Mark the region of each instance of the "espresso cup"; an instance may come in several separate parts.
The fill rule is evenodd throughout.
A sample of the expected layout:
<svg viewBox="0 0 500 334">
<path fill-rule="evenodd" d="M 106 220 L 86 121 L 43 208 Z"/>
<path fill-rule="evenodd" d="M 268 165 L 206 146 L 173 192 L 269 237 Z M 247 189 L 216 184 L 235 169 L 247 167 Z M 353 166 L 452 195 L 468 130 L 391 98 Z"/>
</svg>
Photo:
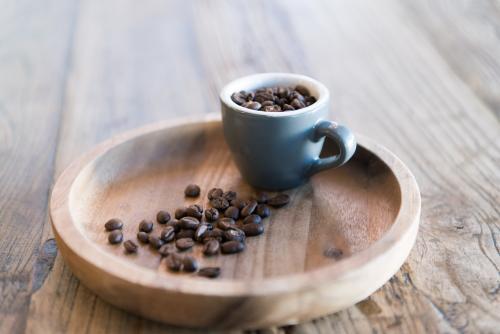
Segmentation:
<svg viewBox="0 0 500 334">
<path fill-rule="evenodd" d="M 351 130 L 328 119 L 330 98 L 329 90 L 321 83 L 307 76 L 288 73 L 263 73 L 243 77 L 229 83 L 222 90 L 220 95 L 224 136 L 237 166 L 243 178 L 253 187 L 270 190 L 280 190 L 292 188 L 303 184 L 314 174 L 324 170 L 341 166 L 351 158 L 356 148 L 356 140 Z M 231 95 L 242 90 L 249 92 L 262 88 L 279 86 L 294 87 L 298 85 L 304 86 L 318 100 L 309 106 L 298 110 L 279 112 L 255 111 L 241 106 L 232 101 Z M 319 157 L 325 137 L 334 141 L 339 148 L 339 154 L 324 158 Z"/>
</svg>

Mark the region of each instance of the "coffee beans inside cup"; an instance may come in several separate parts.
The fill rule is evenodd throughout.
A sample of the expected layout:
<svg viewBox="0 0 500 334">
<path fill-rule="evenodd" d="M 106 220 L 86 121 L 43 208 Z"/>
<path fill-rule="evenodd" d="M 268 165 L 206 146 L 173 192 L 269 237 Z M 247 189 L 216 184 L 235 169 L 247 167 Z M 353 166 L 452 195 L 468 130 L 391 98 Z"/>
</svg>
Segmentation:
<svg viewBox="0 0 500 334">
<path fill-rule="evenodd" d="M 267 193 L 259 192 L 247 198 L 241 198 L 236 191 L 213 188 L 207 192 L 208 208 L 204 209 L 202 203 L 176 208 L 173 220 L 168 211 L 162 210 L 156 213 L 156 224 L 150 219 L 143 219 L 134 230 L 138 232 L 135 240 L 129 239 L 123 243 L 124 253 L 129 255 L 139 253 L 141 247 L 148 247 L 162 258 L 167 269 L 172 272 L 198 273 L 199 277 L 214 278 L 219 276 L 222 271 L 219 267 L 200 267 L 200 260 L 193 257 L 194 250 L 199 247 L 202 257 L 213 257 L 222 253 L 226 255 L 239 253 L 245 251 L 247 238 L 259 236 L 265 232 L 264 220 L 271 215 L 271 207 L 278 208 L 284 206 L 290 202 L 290 197 L 283 193 L 270 197 Z M 122 220 L 114 218 L 107 221 L 104 225 L 104 229 L 108 232 L 108 243 L 115 245 L 120 244 L 124 239 L 124 224 Z M 198 198 L 202 189 L 197 185 L 191 184 L 186 187 L 184 193 L 185 197 Z"/>
<path fill-rule="evenodd" d="M 313 104 L 318 100 L 313 96 L 312 96 L 307 88 L 301 85 L 293 87 L 280 86 L 261 88 L 253 92 L 241 91 L 233 93 L 231 96 L 233 102 L 245 108 L 266 112 L 283 112 L 296 110 L 304 108 Z"/>
</svg>

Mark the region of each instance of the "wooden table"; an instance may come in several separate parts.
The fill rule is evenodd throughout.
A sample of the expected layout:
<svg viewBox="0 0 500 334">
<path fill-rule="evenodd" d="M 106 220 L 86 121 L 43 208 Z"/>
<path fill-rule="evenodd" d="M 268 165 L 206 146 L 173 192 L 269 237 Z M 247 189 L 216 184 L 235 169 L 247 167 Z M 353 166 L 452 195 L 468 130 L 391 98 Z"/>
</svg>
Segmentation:
<svg viewBox="0 0 500 334">
<path fill-rule="evenodd" d="M 500 99 L 500 3 L 494 0 L 468 1 L 221 1 L 132 1 L 22 0 L 0 4 L 0 333 L 61 333 L 65 332 L 114 333 L 160 332 L 181 333 L 191 332 L 147 321 L 108 305 L 83 286 L 74 277 L 58 255 L 47 216 L 47 203 L 54 180 L 71 160 L 104 139 L 128 129 L 167 118 L 210 113 L 219 110 L 218 91 L 229 80 L 249 73 L 269 71 L 297 72 L 315 77 L 331 88 L 333 118 L 382 143 L 402 158 L 415 174 L 421 188 L 423 202 L 421 228 L 417 242 L 406 264 L 387 284 L 368 299 L 340 313 L 292 327 L 268 329 L 263 332 L 320 333 L 382 332 L 407 333 L 500 332 Z"/>
</svg>

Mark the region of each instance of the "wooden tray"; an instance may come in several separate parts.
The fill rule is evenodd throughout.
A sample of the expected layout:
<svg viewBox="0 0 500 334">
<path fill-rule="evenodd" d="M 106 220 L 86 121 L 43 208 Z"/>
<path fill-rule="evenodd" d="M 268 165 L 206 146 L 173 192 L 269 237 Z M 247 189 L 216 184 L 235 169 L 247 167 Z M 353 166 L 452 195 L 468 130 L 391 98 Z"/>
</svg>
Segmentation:
<svg viewBox="0 0 500 334">
<path fill-rule="evenodd" d="M 155 320 L 188 327 L 255 328 L 280 324 L 293 324 L 343 309 L 367 297 L 386 282 L 402 266 L 415 241 L 420 217 L 420 194 L 414 177 L 401 161 L 387 150 L 364 137 L 358 136 L 359 145 L 354 158 L 343 167 L 318 174 L 308 184 L 288 192 L 292 198 L 290 206 L 272 211 L 272 216 L 265 221 L 266 233 L 260 236 L 248 239 L 246 252 L 236 255 L 220 255 L 214 258 L 203 258 L 198 248 L 191 251 L 202 259 L 202 265 L 220 265 L 223 273 L 219 279 L 211 280 L 187 274 L 169 274 L 159 255 L 147 246 L 141 246 L 138 255 L 126 255 L 122 245 L 115 246 L 108 244 L 103 225 L 108 218 L 119 217 L 125 222 L 124 237 L 136 240 L 137 223 L 144 218 L 154 219 L 157 211 L 164 208 L 172 213 L 177 207 L 192 203 L 206 202 L 206 193 L 212 187 L 232 189 L 243 195 L 251 195 L 253 191 L 240 177 L 232 161 L 224 141 L 220 121 L 177 121 L 153 125 L 132 131 L 103 143 L 68 167 L 59 178 L 53 190 L 50 206 L 52 224 L 60 251 L 73 272 L 85 285 L 111 304 Z M 199 200 L 185 200 L 183 190 L 188 183 L 197 183 L 203 188 Z M 342 251 L 343 256 L 330 258 L 322 255 L 329 246 Z M 161 226 L 156 224 L 154 233 L 160 233 Z M 333 149 L 325 144 L 325 155 Z"/>
</svg>

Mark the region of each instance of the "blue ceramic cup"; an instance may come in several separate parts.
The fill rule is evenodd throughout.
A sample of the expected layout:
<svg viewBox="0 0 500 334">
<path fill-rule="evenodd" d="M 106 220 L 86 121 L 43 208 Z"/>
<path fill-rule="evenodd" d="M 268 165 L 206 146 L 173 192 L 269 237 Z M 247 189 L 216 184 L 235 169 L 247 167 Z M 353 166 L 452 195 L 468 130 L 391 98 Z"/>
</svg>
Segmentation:
<svg viewBox="0 0 500 334">
<path fill-rule="evenodd" d="M 338 167 L 347 162 L 355 152 L 356 142 L 354 135 L 348 128 L 328 120 L 330 96 L 327 88 L 319 82 L 306 76 L 288 73 L 263 73 L 243 77 L 229 83 L 223 88 L 220 95 L 224 135 L 235 162 L 243 178 L 251 185 L 258 188 L 272 190 L 279 190 L 292 188 L 304 183 L 314 174 L 326 169 Z M 284 112 L 265 112 L 251 110 L 238 105 L 231 100 L 231 95 L 242 90 L 251 91 L 266 87 L 283 86 L 294 87 L 298 85 L 305 86 L 318 101 L 302 109 Z M 340 153 L 334 156 L 323 158 L 319 156 L 326 136 L 338 145 Z"/>
</svg>

